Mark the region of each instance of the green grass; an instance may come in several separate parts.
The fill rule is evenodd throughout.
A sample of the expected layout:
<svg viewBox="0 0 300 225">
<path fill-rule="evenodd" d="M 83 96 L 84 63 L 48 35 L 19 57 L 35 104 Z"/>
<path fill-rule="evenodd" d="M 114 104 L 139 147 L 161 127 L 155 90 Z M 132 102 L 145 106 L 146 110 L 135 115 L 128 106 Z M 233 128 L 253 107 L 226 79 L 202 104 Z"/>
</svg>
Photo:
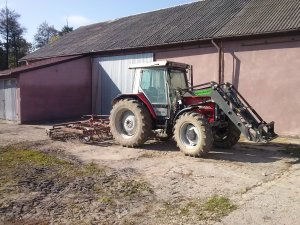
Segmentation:
<svg viewBox="0 0 300 225">
<path fill-rule="evenodd" d="M 162 209 L 158 213 L 159 216 L 163 218 L 168 217 L 191 218 L 193 217 L 198 219 L 198 221 L 206 221 L 210 220 L 215 221 L 220 221 L 220 219 L 236 209 L 238 207 L 232 203 L 229 198 L 221 196 L 215 195 L 205 201 L 202 201 L 198 199 L 193 199 L 186 201 L 175 203 L 164 202 Z"/>
<path fill-rule="evenodd" d="M 2 147 L 0 150 L 0 194 L 5 193 L 7 189 L 7 185 L 11 186 L 16 184 L 21 179 L 26 176 L 31 172 L 37 181 L 41 179 L 58 179 L 73 180 L 77 177 L 96 176 L 104 174 L 105 172 L 104 168 L 98 168 L 96 164 L 92 163 L 86 164 L 81 164 L 77 163 L 67 160 L 62 159 L 56 156 L 38 151 L 36 150 L 19 148 L 15 147 Z M 44 172 L 38 174 L 34 174 L 34 169 L 43 169 Z"/>
<path fill-rule="evenodd" d="M 0 148 L 0 169 L 11 169 L 15 168 L 19 165 L 34 167 L 46 167 L 50 168 L 59 169 L 67 175 L 85 176 L 88 175 L 104 173 L 106 169 L 102 168 L 99 168 L 95 163 L 91 163 L 82 165 L 77 165 L 73 162 L 67 160 L 61 159 L 56 156 L 38 151 L 37 150 L 17 148 L 9 147 L 4 148 Z"/>
<path fill-rule="evenodd" d="M 232 203 L 229 198 L 221 196 L 215 195 L 214 195 L 204 203 L 203 208 L 203 210 L 208 212 L 212 213 L 214 218 L 217 218 L 225 216 L 236 209 L 237 209 L 237 206 Z"/>
<path fill-rule="evenodd" d="M 109 203 L 113 202 L 113 199 L 110 197 L 106 196 L 102 196 L 99 200 L 100 202 L 105 203 Z"/>
<path fill-rule="evenodd" d="M 100 168 L 94 163 L 83 164 L 80 168 L 73 168 L 72 171 L 74 175 L 79 176 L 83 176 L 100 175 L 104 175 L 105 173 L 105 168 Z"/>
<path fill-rule="evenodd" d="M 36 166 L 47 166 L 66 165 L 70 165 L 70 162 L 63 160 L 51 155 L 37 151 L 36 151 L 29 149 L 18 149 L 10 147 L 6 148 L 1 148 L 0 151 L 0 166 L 2 167 L 6 166 L 11 167 L 13 167 L 19 164 L 32 164 Z"/>
<path fill-rule="evenodd" d="M 73 224 L 92 224 L 89 217 L 89 213 L 82 206 L 82 202 L 91 197 L 92 201 L 100 205 L 103 209 L 111 211 L 115 217 L 114 211 L 119 204 L 129 205 L 132 199 L 136 200 L 134 204 L 142 204 L 145 202 L 152 201 L 153 190 L 149 184 L 141 180 L 135 180 L 131 178 L 123 178 L 117 174 L 107 175 L 109 168 L 104 166 L 100 167 L 94 163 L 84 164 L 76 160 L 68 159 L 68 157 L 61 154 L 57 155 L 54 152 L 46 153 L 33 149 L 26 148 L 18 145 L 9 147 L 0 147 L 0 199 L 5 199 L 0 202 L 0 207 L 6 207 L 6 203 L 10 203 L 13 196 L 20 197 L 29 195 L 34 191 L 34 195 L 45 194 L 51 198 L 61 198 L 62 216 L 65 212 L 71 215 L 79 214 L 86 215 L 78 220 L 69 222 Z M 133 220 L 124 221 L 123 224 L 135 224 Z M 44 188 L 44 185 L 51 185 Z M 103 224 L 109 224 L 104 221 Z"/>
<path fill-rule="evenodd" d="M 140 195 L 145 191 L 150 193 L 153 194 L 153 190 L 152 189 L 147 182 L 142 182 L 134 180 L 124 180 L 122 181 L 121 182 L 121 190 L 125 190 L 124 191 L 123 195 L 126 196 L 136 195 Z"/>
<path fill-rule="evenodd" d="M 16 148 L 12 147 L 2 147 L 0 150 L 0 188 L 1 192 L 5 192 L 5 186 L 9 184 L 11 185 L 16 184 L 21 177 L 28 171 L 33 168 L 52 168 L 62 167 L 66 168 L 72 166 L 70 162 L 63 160 L 51 155 L 37 151 L 29 149 Z"/>
<path fill-rule="evenodd" d="M 106 167 L 100 167 L 94 163 L 83 164 L 69 160 L 62 159 L 52 154 L 49 154 L 36 150 L 19 147 L 2 147 L 0 150 L 0 197 L 13 192 L 11 187 L 14 187 L 28 177 L 29 179 L 33 179 L 38 183 L 45 180 L 49 180 L 60 183 L 67 182 L 72 182 L 76 179 L 90 177 L 95 180 L 105 178 L 110 183 L 109 187 L 100 182 L 93 184 L 91 191 L 97 196 L 98 201 L 105 203 L 114 204 L 115 201 L 124 198 L 139 198 L 145 195 L 153 194 L 153 191 L 147 182 L 139 181 L 128 179 L 123 179 L 119 177 L 113 178 L 111 179 L 106 176 Z M 22 192 L 24 189 L 14 188 L 16 193 Z"/>
</svg>

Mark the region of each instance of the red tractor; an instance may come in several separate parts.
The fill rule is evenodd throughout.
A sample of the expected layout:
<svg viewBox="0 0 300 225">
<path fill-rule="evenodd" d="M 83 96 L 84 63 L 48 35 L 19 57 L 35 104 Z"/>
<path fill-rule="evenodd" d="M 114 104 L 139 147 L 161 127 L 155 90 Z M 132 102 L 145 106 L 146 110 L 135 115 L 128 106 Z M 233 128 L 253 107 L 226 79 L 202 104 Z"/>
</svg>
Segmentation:
<svg viewBox="0 0 300 225">
<path fill-rule="evenodd" d="M 274 122 L 266 123 L 238 92 L 230 83 L 220 84 L 211 82 L 195 86 L 188 87 L 188 75 L 189 65 L 185 64 L 166 61 L 158 61 L 152 63 L 130 66 L 135 70 L 134 77 L 133 92 L 129 94 L 123 94 L 116 97 L 113 101 L 113 106 L 110 116 L 110 124 L 111 132 L 116 141 L 122 145 L 128 147 L 136 147 L 142 145 L 153 133 L 153 131 L 158 131 L 166 137 L 174 137 L 177 145 L 184 154 L 191 156 L 196 156 L 200 157 L 206 154 L 212 147 L 225 148 L 230 148 L 238 142 L 241 132 L 249 141 L 262 142 L 267 142 L 273 139 L 277 136 L 274 132 Z"/>
</svg>

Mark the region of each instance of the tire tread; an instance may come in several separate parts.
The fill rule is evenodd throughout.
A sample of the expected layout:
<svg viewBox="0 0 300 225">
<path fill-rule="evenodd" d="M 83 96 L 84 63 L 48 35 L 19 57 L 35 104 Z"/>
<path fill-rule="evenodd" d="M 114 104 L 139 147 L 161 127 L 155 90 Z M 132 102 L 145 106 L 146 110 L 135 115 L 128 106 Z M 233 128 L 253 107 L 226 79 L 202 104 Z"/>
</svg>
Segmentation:
<svg viewBox="0 0 300 225">
<path fill-rule="evenodd" d="M 142 104 L 142 103 L 137 100 L 133 99 L 122 99 L 115 103 L 114 105 L 112 111 L 111 109 L 110 118 L 110 124 L 111 132 L 116 141 L 122 145 L 122 146 L 131 148 L 140 146 L 141 145 L 146 141 L 147 141 L 152 129 L 152 122 L 151 117 L 148 111 Z M 116 118 L 112 118 L 116 115 L 115 109 L 116 111 L 119 107 L 125 107 L 131 110 L 131 111 L 135 111 L 135 116 L 140 117 L 141 122 L 142 121 L 139 125 L 141 126 L 140 130 L 140 134 L 135 135 L 131 138 L 126 139 L 122 137 L 122 135 L 117 131 L 116 126 Z"/>
</svg>

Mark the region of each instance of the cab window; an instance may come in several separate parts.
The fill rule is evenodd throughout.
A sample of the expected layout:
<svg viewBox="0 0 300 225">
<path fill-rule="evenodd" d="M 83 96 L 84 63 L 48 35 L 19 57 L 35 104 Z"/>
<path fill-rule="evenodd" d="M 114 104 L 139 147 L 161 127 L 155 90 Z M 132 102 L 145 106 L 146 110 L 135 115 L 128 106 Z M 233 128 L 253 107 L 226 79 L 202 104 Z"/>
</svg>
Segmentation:
<svg viewBox="0 0 300 225">
<path fill-rule="evenodd" d="M 151 104 L 156 103 L 162 104 L 166 104 L 167 103 L 166 96 L 166 85 L 165 78 L 164 73 L 165 75 L 165 70 L 161 69 L 142 69 L 141 72 L 140 88 L 142 89 L 148 99 L 150 100 Z"/>
<path fill-rule="evenodd" d="M 175 98 L 176 94 L 176 89 L 180 88 L 183 89 L 187 88 L 187 84 L 185 71 L 179 70 L 169 70 L 168 73 L 168 81 L 170 89 L 170 93 L 169 94 L 171 103 L 172 102 L 173 102 Z"/>
<path fill-rule="evenodd" d="M 187 88 L 186 80 L 185 76 L 185 72 L 180 70 L 169 70 L 169 84 L 171 89 L 175 89 L 179 88 L 183 89 Z"/>
</svg>

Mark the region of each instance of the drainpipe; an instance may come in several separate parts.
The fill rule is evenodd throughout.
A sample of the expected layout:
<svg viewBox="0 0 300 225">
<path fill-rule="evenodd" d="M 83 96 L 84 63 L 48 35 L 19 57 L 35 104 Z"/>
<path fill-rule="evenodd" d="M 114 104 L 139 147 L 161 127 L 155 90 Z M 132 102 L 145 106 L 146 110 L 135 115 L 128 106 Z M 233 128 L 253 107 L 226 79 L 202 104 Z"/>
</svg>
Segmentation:
<svg viewBox="0 0 300 225">
<path fill-rule="evenodd" d="M 221 48 L 218 44 L 217 45 L 213 39 L 212 38 L 211 42 L 215 47 L 218 51 L 218 77 L 217 75 L 216 82 L 218 82 L 220 84 L 222 80 L 222 55 Z"/>
</svg>

